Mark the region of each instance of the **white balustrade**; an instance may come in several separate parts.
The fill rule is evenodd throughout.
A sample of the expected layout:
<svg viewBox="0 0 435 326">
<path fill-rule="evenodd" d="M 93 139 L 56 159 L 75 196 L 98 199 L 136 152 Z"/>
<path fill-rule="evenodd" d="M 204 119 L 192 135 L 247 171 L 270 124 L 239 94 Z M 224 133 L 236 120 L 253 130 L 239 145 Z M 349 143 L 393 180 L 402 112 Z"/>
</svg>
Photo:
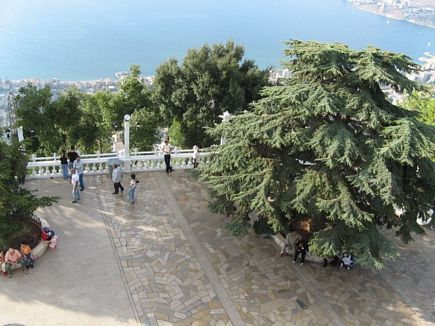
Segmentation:
<svg viewBox="0 0 435 326">
<path fill-rule="evenodd" d="M 158 171 L 165 171 L 164 155 L 157 150 L 154 151 L 140 152 L 135 151 L 128 157 L 124 157 L 115 153 L 98 153 L 81 155 L 81 159 L 84 164 L 84 175 L 94 175 L 109 174 L 109 170 L 108 159 L 119 159 L 122 163 L 123 169 L 126 173 L 128 171 L 135 172 Z M 38 157 L 32 156 L 31 161 L 28 162 L 27 168 L 28 170 L 27 177 L 31 179 L 40 178 L 59 178 L 63 177 L 62 170 L 60 162 L 55 155 L 48 157 Z M 191 161 L 193 150 L 179 150 L 171 154 L 171 165 L 176 169 L 188 169 L 193 168 Z M 200 164 L 207 164 L 210 153 L 208 150 L 204 150 L 199 153 L 199 160 Z"/>
</svg>

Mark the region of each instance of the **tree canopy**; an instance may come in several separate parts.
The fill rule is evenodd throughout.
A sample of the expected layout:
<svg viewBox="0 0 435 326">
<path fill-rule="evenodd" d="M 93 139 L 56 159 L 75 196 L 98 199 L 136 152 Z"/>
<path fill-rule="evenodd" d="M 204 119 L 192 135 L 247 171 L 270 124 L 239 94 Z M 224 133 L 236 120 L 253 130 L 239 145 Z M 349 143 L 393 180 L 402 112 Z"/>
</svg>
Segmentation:
<svg viewBox="0 0 435 326">
<path fill-rule="evenodd" d="M 254 212 L 266 219 L 276 231 L 284 229 L 288 224 L 299 225 L 306 221 L 311 235 L 309 248 L 314 255 L 328 257 L 344 252 L 353 252 L 361 265 L 376 268 L 383 267 L 383 259 L 394 257 L 394 248 L 382 234 L 382 227 L 394 228 L 405 242 L 411 240 L 413 232 L 420 233 L 425 231 L 416 223 L 416 217 L 426 217 L 435 197 L 435 165 L 431 159 L 434 155 L 435 128 L 419 121 L 417 112 L 390 103 L 382 89 L 389 86 L 399 93 L 421 88 L 416 83 L 407 79 L 404 74 L 416 71 L 418 67 L 407 56 L 384 51 L 371 47 L 361 51 L 354 51 L 341 44 L 325 44 L 317 42 L 289 41 L 285 53 L 290 59 L 285 64 L 292 74 L 282 84 L 265 88 L 262 93 L 263 98 L 256 102 L 253 111 L 234 116 L 228 122 L 209 129 L 208 134 L 212 137 L 224 136 L 227 143 L 216 148 L 209 165 L 202 168 L 202 179 L 208 183 L 215 200 L 213 205 L 232 218 L 232 226 L 238 229 L 246 227 L 248 214 Z M 405 212 L 399 216 L 394 213 L 399 207 Z"/>
<path fill-rule="evenodd" d="M 431 91 L 429 88 L 427 92 L 420 92 L 414 91 L 408 96 L 405 99 L 403 106 L 411 110 L 416 110 L 420 112 L 420 120 L 430 125 L 435 126 L 435 98 L 431 96 Z M 435 93 L 435 89 L 432 89 L 432 93 Z"/>
<path fill-rule="evenodd" d="M 6 249 L 10 244 L 10 239 L 13 235 L 22 231 L 29 222 L 31 216 L 35 210 L 39 207 L 50 205 L 57 199 L 53 197 L 37 197 L 30 191 L 22 187 L 19 181 L 26 173 L 27 158 L 20 151 L 17 141 L 13 141 L 12 145 L 8 145 L 0 141 L 0 250 Z"/>
<path fill-rule="evenodd" d="M 123 121 L 125 113 L 132 115 L 131 145 L 144 149 L 150 149 L 158 137 L 158 130 L 162 123 L 158 109 L 154 109 L 151 100 L 151 93 L 140 77 L 140 68 L 133 64 L 128 75 L 120 81 L 118 91 L 114 93 L 106 91 L 100 91 L 93 94 L 86 94 L 75 88 L 70 88 L 54 97 L 49 86 L 40 88 L 30 85 L 21 88 L 15 98 L 17 105 L 15 114 L 17 127 L 22 125 L 24 132 L 24 137 L 28 139 L 26 147 L 29 152 L 45 156 L 74 145 L 84 152 L 108 151 L 110 147 L 110 137 L 115 132 L 123 130 Z"/>
<path fill-rule="evenodd" d="M 221 121 L 219 117 L 223 112 L 237 113 L 249 108 L 250 104 L 259 98 L 259 90 L 268 83 L 268 70 L 259 70 L 252 60 L 243 60 L 244 52 L 243 47 L 230 41 L 225 44 L 218 44 L 211 46 L 205 45 L 199 49 L 189 49 L 180 67 L 176 59 L 171 59 L 157 68 L 153 88 L 153 98 L 155 103 L 160 109 L 167 125 L 171 124 L 174 120 L 180 124 L 183 146 L 191 147 L 195 144 L 205 147 L 210 145 L 215 141 L 204 131 L 204 127 L 210 127 Z"/>
</svg>

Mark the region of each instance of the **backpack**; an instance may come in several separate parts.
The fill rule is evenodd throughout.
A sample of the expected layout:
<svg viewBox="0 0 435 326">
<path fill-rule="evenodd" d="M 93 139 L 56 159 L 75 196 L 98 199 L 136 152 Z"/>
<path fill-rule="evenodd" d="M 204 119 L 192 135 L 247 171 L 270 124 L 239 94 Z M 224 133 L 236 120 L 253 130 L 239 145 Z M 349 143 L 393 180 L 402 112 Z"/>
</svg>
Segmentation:
<svg viewBox="0 0 435 326">
<path fill-rule="evenodd" d="M 47 227 L 42 227 L 41 232 L 41 236 L 42 240 L 49 241 L 53 238 L 55 234 L 54 230 L 51 229 Z"/>
</svg>

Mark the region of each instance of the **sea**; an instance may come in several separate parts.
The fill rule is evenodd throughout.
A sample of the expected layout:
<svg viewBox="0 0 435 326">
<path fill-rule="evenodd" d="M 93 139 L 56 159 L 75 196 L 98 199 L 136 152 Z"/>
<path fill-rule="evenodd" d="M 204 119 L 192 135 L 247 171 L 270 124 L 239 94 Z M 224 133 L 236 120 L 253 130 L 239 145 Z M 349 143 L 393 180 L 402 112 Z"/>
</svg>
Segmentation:
<svg viewBox="0 0 435 326">
<path fill-rule="evenodd" d="M 355 9 L 345 0 L 152 0 L 124 0 L 120 1 L 94 0 L 0 0 L 0 79 L 11 79 L 36 78 L 46 80 L 56 78 L 62 80 L 89 80 L 115 76 L 116 72 L 127 71 L 132 64 L 140 65 L 143 75 L 153 75 L 157 67 L 170 58 L 176 58 L 181 62 L 188 48 L 198 48 L 205 44 L 225 43 L 229 39 L 245 47 L 245 58 L 252 59 L 262 68 L 271 66 L 279 68 L 283 59 L 284 41 L 294 39 L 345 43 L 355 49 L 362 49 L 370 45 L 391 51 L 405 53 L 416 61 L 427 51 L 435 52 L 435 29 L 395 20 Z"/>
</svg>

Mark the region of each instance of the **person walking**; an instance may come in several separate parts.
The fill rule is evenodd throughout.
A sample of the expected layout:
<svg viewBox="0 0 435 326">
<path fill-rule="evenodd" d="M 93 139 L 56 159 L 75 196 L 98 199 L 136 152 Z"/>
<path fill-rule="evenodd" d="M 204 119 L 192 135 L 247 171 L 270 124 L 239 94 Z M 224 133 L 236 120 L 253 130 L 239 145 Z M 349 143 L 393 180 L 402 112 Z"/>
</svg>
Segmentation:
<svg viewBox="0 0 435 326">
<path fill-rule="evenodd" d="M 130 185 L 128 191 L 128 198 L 129 202 L 133 204 L 135 201 L 135 195 L 136 185 L 139 181 L 136 179 L 136 175 L 134 173 L 129 176 L 131 176 Z"/>
<path fill-rule="evenodd" d="M 76 170 L 73 168 L 71 171 L 71 182 L 73 187 L 72 190 L 72 199 L 73 197 L 72 203 L 77 203 L 78 200 L 80 200 L 79 181 L 79 176 Z"/>
<path fill-rule="evenodd" d="M 169 140 L 167 137 L 162 144 L 161 146 L 161 150 L 164 154 L 164 159 L 166 167 L 166 173 L 173 172 L 173 169 L 170 164 L 171 156 L 171 152 L 173 149 L 173 147 L 169 144 Z"/>
<path fill-rule="evenodd" d="M 124 188 L 121 183 L 122 176 L 122 172 L 120 166 L 117 164 L 113 164 L 114 168 L 112 174 L 112 180 L 114 184 L 114 189 L 116 190 L 111 194 L 118 194 L 120 188 L 122 193 L 124 192 Z"/>
<path fill-rule="evenodd" d="M 78 154 L 74 162 L 73 167 L 76 171 L 79 177 L 80 191 L 82 191 L 84 190 L 83 173 L 83 161 L 81 161 L 81 158 Z"/>
<path fill-rule="evenodd" d="M 64 180 L 67 180 L 69 176 L 68 169 L 68 158 L 64 149 L 62 152 L 62 155 L 60 159 L 62 171 L 63 172 L 63 176 Z"/>
</svg>

